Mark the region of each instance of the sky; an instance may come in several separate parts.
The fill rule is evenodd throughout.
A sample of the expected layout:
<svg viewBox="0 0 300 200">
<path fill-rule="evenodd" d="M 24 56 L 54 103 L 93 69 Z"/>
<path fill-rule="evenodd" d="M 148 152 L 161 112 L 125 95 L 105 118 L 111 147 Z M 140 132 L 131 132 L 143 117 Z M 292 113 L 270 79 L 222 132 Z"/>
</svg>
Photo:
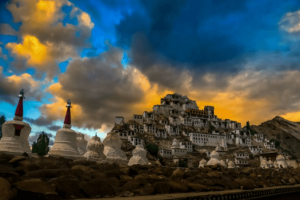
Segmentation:
<svg viewBox="0 0 300 200">
<path fill-rule="evenodd" d="M 18 100 L 19 91 L 23 88 L 25 92 L 24 109 L 24 121 L 31 125 L 30 143 L 35 140 L 41 131 L 47 132 L 53 141 L 57 130 L 62 127 L 66 111 L 66 100 L 71 99 L 72 129 L 92 137 L 96 132 L 103 139 L 112 128 L 115 121 L 115 116 L 124 116 L 125 121 L 131 119 L 133 115 L 152 110 L 153 105 L 159 104 L 164 95 L 177 92 L 197 101 L 201 110 L 207 105 L 215 106 L 215 113 L 219 118 L 236 120 L 244 126 L 247 121 L 257 125 L 276 116 L 281 116 L 292 121 L 300 121 L 300 67 L 299 63 L 300 47 L 300 1 L 294 0 L 279 1 L 269 0 L 150 0 L 25 0 L 0 1 L 0 115 L 5 115 L 7 120 L 12 120 Z"/>
</svg>

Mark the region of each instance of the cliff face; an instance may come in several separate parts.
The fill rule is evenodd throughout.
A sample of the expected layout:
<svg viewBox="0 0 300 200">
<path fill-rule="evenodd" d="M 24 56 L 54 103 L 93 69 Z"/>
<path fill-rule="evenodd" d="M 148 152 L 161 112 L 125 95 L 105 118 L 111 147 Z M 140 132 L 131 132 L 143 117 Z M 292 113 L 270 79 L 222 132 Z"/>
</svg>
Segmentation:
<svg viewBox="0 0 300 200">
<path fill-rule="evenodd" d="M 280 146 L 284 149 L 290 151 L 292 155 L 293 154 L 300 158 L 300 123 L 298 122 L 292 122 L 278 116 L 277 116 L 271 120 L 264 122 L 260 125 L 257 126 L 252 124 L 251 129 L 259 133 L 261 133 L 265 135 L 268 139 L 274 139 L 280 142 Z"/>
</svg>

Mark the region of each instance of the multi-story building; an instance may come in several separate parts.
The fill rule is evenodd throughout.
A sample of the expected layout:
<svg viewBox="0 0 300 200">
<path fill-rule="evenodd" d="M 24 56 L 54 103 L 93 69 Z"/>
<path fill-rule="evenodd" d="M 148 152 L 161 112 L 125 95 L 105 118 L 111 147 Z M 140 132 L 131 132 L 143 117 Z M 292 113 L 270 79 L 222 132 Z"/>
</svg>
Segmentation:
<svg viewBox="0 0 300 200">
<path fill-rule="evenodd" d="M 180 144 L 180 148 L 185 149 L 187 149 L 187 152 L 193 152 L 193 150 L 192 143 L 187 141 L 183 142 L 178 143 Z"/>
<path fill-rule="evenodd" d="M 264 140 L 264 135 L 262 134 L 257 134 L 259 133 L 253 135 L 255 136 L 253 137 L 254 141 L 259 142 L 263 142 Z"/>
<path fill-rule="evenodd" d="M 165 158 L 171 158 L 172 156 L 172 150 L 162 149 L 160 149 L 159 152 L 160 155 Z"/>
<path fill-rule="evenodd" d="M 186 155 L 187 153 L 187 149 L 185 148 L 181 148 L 179 143 L 177 139 L 174 139 L 171 147 L 173 158 L 174 156 L 177 157 L 181 157 Z"/>
<path fill-rule="evenodd" d="M 252 154 L 257 154 L 262 153 L 262 148 L 259 146 L 249 146 L 249 149 Z"/>
<path fill-rule="evenodd" d="M 165 125 L 165 128 L 168 134 L 172 136 L 179 135 L 180 134 L 179 129 L 179 127 L 178 126 L 174 126 L 169 124 L 170 125 Z"/>
<path fill-rule="evenodd" d="M 135 115 L 137 114 L 133 115 L 133 116 L 132 120 L 138 123 L 139 124 L 143 124 L 143 115 Z"/>
<path fill-rule="evenodd" d="M 213 134 L 197 133 L 189 133 L 189 140 L 193 143 L 191 144 L 195 144 L 199 146 L 217 146 L 217 145 L 222 143 L 222 141 L 223 139 L 226 143 L 226 137 L 225 133 L 223 133 L 213 132 Z"/>
<path fill-rule="evenodd" d="M 271 142 L 271 141 L 265 138 L 264 147 L 270 150 L 275 150 L 276 149 L 275 144 L 275 142 Z"/>
<path fill-rule="evenodd" d="M 143 145 L 143 139 L 135 136 L 128 136 L 128 141 L 132 143 L 131 144 L 135 146 L 138 145 Z"/>
</svg>

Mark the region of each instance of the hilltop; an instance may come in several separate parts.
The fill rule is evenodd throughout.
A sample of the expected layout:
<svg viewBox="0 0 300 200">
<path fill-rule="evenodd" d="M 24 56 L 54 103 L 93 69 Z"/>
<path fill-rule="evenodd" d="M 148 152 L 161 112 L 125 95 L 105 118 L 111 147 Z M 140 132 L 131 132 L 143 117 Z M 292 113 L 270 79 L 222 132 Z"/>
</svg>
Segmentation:
<svg viewBox="0 0 300 200">
<path fill-rule="evenodd" d="M 280 148 L 290 152 L 290 154 L 296 155 L 299 159 L 300 157 L 300 149 L 299 151 L 300 143 L 300 122 L 294 122 L 290 121 L 278 116 L 277 116 L 271 120 L 266 121 L 257 126 L 252 124 L 251 129 L 259 133 L 266 135 L 270 140 L 273 139 L 279 142 Z"/>
</svg>

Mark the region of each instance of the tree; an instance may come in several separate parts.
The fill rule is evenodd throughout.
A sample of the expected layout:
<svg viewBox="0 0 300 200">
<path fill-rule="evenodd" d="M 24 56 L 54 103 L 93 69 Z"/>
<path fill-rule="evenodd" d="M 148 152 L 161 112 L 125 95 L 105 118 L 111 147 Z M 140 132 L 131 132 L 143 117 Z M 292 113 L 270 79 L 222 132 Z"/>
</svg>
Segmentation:
<svg viewBox="0 0 300 200">
<path fill-rule="evenodd" d="M 2 125 L 6 120 L 5 116 L 4 115 L 0 117 L 0 140 L 2 137 Z"/>
<path fill-rule="evenodd" d="M 250 124 L 248 120 L 246 126 L 247 130 L 250 130 Z"/>
<path fill-rule="evenodd" d="M 37 153 L 37 143 L 35 142 L 33 142 L 32 147 L 32 153 Z"/>
<path fill-rule="evenodd" d="M 43 156 L 48 154 L 49 150 L 49 139 L 46 133 L 42 132 L 39 136 L 37 140 L 37 141 L 36 145 L 35 150 L 39 156 Z M 32 147 L 32 151 L 34 151 L 34 147 Z"/>
<path fill-rule="evenodd" d="M 184 159 L 180 159 L 178 163 L 178 167 L 187 167 L 187 160 Z"/>
<path fill-rule="evenodd" d="M 150 153 L 155 156 L 157 156 L 159 150 L 157 145 L 153 144 L 149 144 L 151 143 L 148 144 L 145 146 L 149 153 Z"/>
</svg>

